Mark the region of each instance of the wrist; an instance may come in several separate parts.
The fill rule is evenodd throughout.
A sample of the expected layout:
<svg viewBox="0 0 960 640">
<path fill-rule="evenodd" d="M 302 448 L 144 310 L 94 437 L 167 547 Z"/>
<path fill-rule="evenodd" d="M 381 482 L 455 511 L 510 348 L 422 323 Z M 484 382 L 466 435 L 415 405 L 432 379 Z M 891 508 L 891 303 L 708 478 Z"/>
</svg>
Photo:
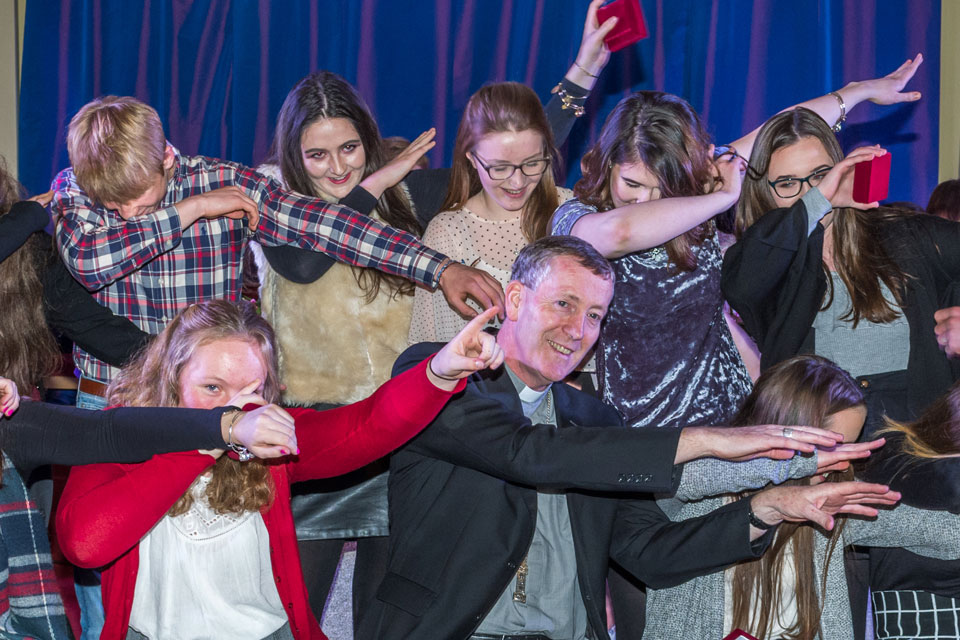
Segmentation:
<svg viewBox="0 0 960 640">
<path fill-rule="evenodd" d="M 754 496 L 750 499 L 750 503 L 748 515 L 751 525 L 760 530 L 768 530 L 782 523 L 784 519 L 779 510 L 765 502 L 766 494 L 762 493 Z"/>
<path fill-rule="evenodd" d="M 359 183 L 359 186 L 364 189 L 377 200 L 382 196 L 388 186 L 386 177 L 382 176 L 381 171 L 378 171 L 373 173 Z"/>
<path fill-rule="evenodd" d="M 229 446 L 232 438 L 232 430 L 236 423 L 243 414 L 242 408 L 233 405 L 225 406 L 220 418 L 221 426 L 221 434 L 224 445 Z"/>
</svg>

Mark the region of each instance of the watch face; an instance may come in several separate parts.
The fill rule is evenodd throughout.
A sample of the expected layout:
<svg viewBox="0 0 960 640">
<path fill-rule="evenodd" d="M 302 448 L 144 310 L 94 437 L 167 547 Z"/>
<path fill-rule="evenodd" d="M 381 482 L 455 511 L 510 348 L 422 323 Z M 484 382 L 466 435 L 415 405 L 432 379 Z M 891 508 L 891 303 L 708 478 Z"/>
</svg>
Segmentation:
<svg viewBox="0 0 960 640">
<path fill-rule="evenodd" d="M 723 640 L 758 640 L 757 638 L 745 632 L 740 629 L 735 629 L 728 635 L 723 638 Z"/>
</svg>

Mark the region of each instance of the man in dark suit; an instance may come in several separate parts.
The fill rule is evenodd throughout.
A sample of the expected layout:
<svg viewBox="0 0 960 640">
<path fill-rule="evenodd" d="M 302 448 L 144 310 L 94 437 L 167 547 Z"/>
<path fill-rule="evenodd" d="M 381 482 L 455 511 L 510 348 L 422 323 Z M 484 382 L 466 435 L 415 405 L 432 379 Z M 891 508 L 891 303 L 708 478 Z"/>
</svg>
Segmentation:
<svg viewBox="0 0 960 640">
<path fill-rule="evenodd" d="M 606 637 L 605 584 L 609 557 L 653 587 L 663 588 L 761 554 L 769 543 L 769 530 L 784 519 L 809 519 L 812 505 L 800 487 L 777 488 L 731 504 L 701 518 L 671 524 L 653 501 L 630 493 L 671 491 L 679 477 L 679 463 L 703 456 L 737 459 L 759 454 L 781 456 L 837 444 L 838 436 L 821 430 L 767 425 L 741 428 L 622 429 L 615 410 L 561 382 L 593 347 L 613 292 L 613 272 L 608 262 L 582 240 L 562 236 L 541 239 L 525 248 L 518 257 L 506 293 L 506 318 L 497 336 L 506 366 L 472 377 L 464 393 L 453 399 L 430 426 L 392 457 L 390 483 L 391 540 L 388 573 L 378 591 L 379 606 L 360 638 L 462 640 L 468 638 L 581 639 Z M 398 361 L 396 369 L 404 369 L 435 351 L 435 345 L 412 346 Z M 859 488 L 884 500 L 885 487 Z M 830 520 L 825 508 L 814 516 L 823 524 Z M 836 496 L 837 510 L 846 502 Z"/>
</svg>

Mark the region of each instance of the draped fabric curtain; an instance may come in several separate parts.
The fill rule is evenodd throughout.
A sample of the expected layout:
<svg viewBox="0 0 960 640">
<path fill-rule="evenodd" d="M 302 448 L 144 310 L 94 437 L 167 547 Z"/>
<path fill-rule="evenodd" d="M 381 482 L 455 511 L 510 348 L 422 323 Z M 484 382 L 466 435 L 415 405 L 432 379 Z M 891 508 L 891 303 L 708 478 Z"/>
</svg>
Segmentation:
<svg viewBox="0 0 960 640">
<path fill-rule="evenodd" d="M 27 2 L 19 127 L 19 175 L 30 192 L 45 191 L 54 173 L 68 165 L 65 136 L 70 117 L 88 100 L 106 94 L 134 95 L 158 109 L 169 140 L 185 154 L 206 154 L 253 165 L 264 160 L 269 152 L 276 116 L 287 92 L 304 75 L 319 68 L 335 71 L 357 86 L 375 114 L 383 134 L 412 138 L 433 125 L 438 129 L 438 147 L 429 155 L 433 166 L 448 166 L 460 114 L 470 94 L 488 81 L 517 80 L 532 86 L 544 100 L 572 62 L 579 45 L 587 0 L 378 0 L 270 2 L 266 0 L 68 0 Z M 568 185 L 579 175 L 579 161 L 617 101 L 634 90 L 655 89 L 683 95 L 700 112 L 718 143 L 735 139 L 786 106 L 837 88 L 850 81 L 883 75 L 921 51 L 926 59 L 911 87 L 924 93 L 921 103 L 894 107 L 861 106 L 850 117 L 839 139 L 846 150 L 868 143 L 881 143 L 894 153 L 890 199 L 925 203 L 937 177 L 940 10 L 939 0 L 641 0 L 651 37 L 613 55 L 565 149 Z"/>
</svg>

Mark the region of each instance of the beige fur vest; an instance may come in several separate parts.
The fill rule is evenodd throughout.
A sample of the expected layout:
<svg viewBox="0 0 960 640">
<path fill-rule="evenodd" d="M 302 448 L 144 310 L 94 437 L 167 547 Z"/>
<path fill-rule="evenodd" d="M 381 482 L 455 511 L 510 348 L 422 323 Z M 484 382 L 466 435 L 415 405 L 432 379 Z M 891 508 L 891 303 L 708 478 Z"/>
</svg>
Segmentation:
<svg viewBox="0 0 960 640">
<path fill-rule="evenodd" d="M 315 282 L 304 285 L 291 282 L 278 275 L 269 265 L 258 247 L 252 245 L 257 259 L 261 285 L 261 313 L 276 330 L 281 381 L 287 386 L 283 398 L 286 404 L 305 405 L 321 402 L 346 404 L 364 399 L 389 378 L 394 361 L 406 347 L 412 309 L 413 295 L 391 296 L 387 286 L 368 304 L 350 266 L 338 262 Z M 381 220 L 375 210 L 370 217 Z M 258 167 L 262 173 L 273 174 Z"/>
</svg>

